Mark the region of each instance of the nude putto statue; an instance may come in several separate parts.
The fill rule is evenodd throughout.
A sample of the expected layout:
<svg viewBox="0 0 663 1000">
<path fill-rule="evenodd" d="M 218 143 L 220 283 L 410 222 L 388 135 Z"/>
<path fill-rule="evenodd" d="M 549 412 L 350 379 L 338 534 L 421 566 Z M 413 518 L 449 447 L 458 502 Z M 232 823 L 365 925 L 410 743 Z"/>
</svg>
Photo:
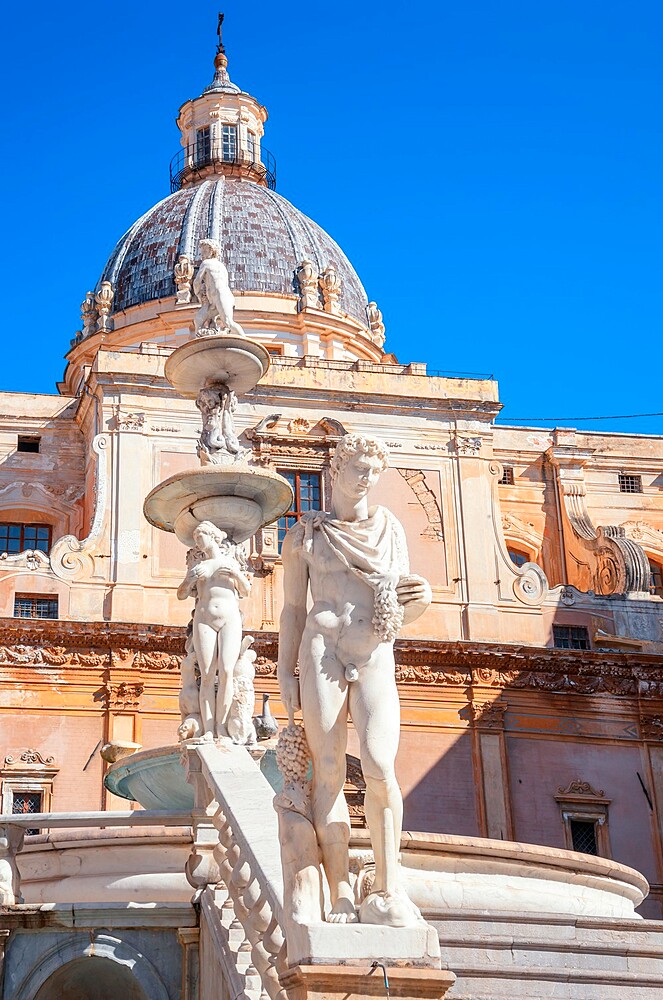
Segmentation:
<svg viewBox="0 0 663 1000">
<path fill-rule="evenodd" d="M 431 602 L 431 590 L 424 578 L 410 574 L 405 534 L 398 520 L 382 506 L 369 508 L 367 494 L 387 465 L 387 448 L 375 439 L 349 434 L 340 440 L 331 463 L 332 492 L 330 513 L 308 512 L 288 533 L 283 544 L 284 606 L 280 622 L 278 680 L 291 727 L 300 708 L 313 766 L 311 801 L 312 818 L 330 891 L 331 909 L 325 918 L 332 922 L 362 921 L 403 927 L 422 918 L 398 885 L 398 860 L 402 821 L 402 798 L 394 770 L 400 730 L 400 708 L 395 678 L 394 641 L 401 626 L 418 618 Z M 356 913 L 349 875 L 348 843 L 351 824 L 343 792 L 346 770 L 347 717 L 351 716 L 359 739 L 361 763 L 366 784 L 365 811 L 376 863 L 374 887 Z"/>
<path fill-rule="evenodd" d="M 199 244 L 202 261 L 193 280 L 193 289 L 200 302 L 200 307 L 193 318 L 196 336 L 206 336 L 216 334 L 231 334 L 244 337 L 244 331 L 233 319 L 235 300 L 229 286 L 228 271 L 221 258 L 222 252 L 219 242 L 212 239 L 202 239 Z"/>
<path fill-rule="evenodd" d="M 193 531 L 195 547 L 187 556 L 187 575 L 177 590 L 178 599 L 184 600 L 191 596 L 196 598 L 192 626 L 193 649 L 200 674 L 199 717 L 200 736 L 209 739 L 228 736 L 227 723 L 232 700 L 234 671 L 242 648 L 242 620 L 238 599 L 249 595 L 250 583 L 240 553 L 224 532 L 209 521 L 203 521 Z M 179 733 L 184 739 L 192 733 Z"/>
</svg>

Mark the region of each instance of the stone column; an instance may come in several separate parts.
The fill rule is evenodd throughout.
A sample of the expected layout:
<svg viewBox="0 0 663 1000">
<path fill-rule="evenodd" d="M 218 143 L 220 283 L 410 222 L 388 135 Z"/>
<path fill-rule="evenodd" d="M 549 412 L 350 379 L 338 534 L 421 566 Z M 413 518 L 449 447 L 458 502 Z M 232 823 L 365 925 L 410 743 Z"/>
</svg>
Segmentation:
<svg viewBox="0 0 663 1000">
<path fill-rule="evenodd" d="M 178 939 L 182 947 L 182 990 L 181 994 L 182 1000 L 198 1000 L 200 980 L 199 955 L 199 945 L 200 931 L 198 927 L 178 928 Z"/>
</svg>

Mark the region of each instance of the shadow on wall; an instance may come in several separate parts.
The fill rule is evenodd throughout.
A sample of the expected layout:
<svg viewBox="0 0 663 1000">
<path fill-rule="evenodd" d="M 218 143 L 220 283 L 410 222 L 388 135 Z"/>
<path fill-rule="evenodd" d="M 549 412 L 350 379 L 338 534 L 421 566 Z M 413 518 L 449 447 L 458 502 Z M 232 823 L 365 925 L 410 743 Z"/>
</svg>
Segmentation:
<svg viewBox="0 0 663 1000">
<path fill-rule="evenodd" d="M 650 896 L 640 909 L 644 916 L 663 919 L 663 876 L 660 869 L 660 811 L 663 785 L 663 655 L 647 653 L 647 642 L 620 645 L 597 633 L 602 618 L 588 614 L 587 625 L 579 625 L 578 613 L 560 609 L 549 630 L 569 639 L 569 648 L 541 648 L 465 643 L 450 644 L 429 669 L 428 692 L 407 683 L 400 686 L 403 725 L 397 770 L 405 801 L 404 829 L 487 837 L 606 855 L 643 873 L 652 886 Z M 628 601 L 631 624 L 640 615 L 651 616 L 652 602 Z M 423 734 L 418 726 L 423 706 L 435 727 Z M 617 619 L 626 602 L 614 602 Z"/>
</svg>

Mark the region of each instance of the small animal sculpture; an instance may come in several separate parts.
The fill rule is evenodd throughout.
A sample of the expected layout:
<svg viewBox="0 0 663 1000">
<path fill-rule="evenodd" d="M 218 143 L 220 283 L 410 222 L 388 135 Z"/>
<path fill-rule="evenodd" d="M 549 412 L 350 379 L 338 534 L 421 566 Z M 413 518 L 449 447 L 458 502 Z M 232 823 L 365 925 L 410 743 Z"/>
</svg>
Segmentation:
<svg viewBox="0 0 663 1000">
<path fill-rule="evenodd" d="M 252 636 L 246 636 L 241 643 L 240 655 L 233 671 L 233 697 L 227 723 L 228 734 L 233 742 L 240 745 L 253 745 L 256 741 L 256 732 L 252 717 L 255 701 L 255 695 L 254 684 L 256 652 L 250 648 L 254 640 Z"/>
<path fill-rule="evenodd" d="M 262 714 L 256 716 L 253 720 L 258 740 L 266 740 L 275 736 L 278 731 L 278 724 L 272 715 L 269 703 L 269 694 L 263 694 Z"/>
</svg>

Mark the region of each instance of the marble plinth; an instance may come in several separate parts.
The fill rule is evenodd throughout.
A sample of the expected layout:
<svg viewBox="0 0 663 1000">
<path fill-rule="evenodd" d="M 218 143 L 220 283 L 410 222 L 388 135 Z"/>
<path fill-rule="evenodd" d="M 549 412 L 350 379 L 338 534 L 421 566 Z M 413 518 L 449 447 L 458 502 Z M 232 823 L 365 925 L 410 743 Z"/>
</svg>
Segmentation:
<svg viewBox="0 0 663 1000">
<path fill-rule="evenodd" d="M 274 521 L 290 508 L 293 500 L 292 488 L 284 478 L 268 469 L 254 468 L 242 462 L 229 466 L 208 466 L 177 474 L 158 485 L 147 497 L 144 504 L 144 515 L 150 523 L 163 530 L 174 532 L 187 547 L 193 546 L 193 531 L 202 521 L 209 520 L 227 533 L 231 541 L 239 543 L 248 538 L 261 527 Z"/>
<path fill-rule="evenodd" d="M 239 395 L 251 390 L 265 374 L 269 366 L 269 354 L 262 346 L 252 341 L 236 337 L 219 335 L 199 338 L 188 342 L 175 350 L 165 363 L 165 376 L 178 393 L 187 398 L 195 398 L 203 387 L 222 383 Z"/>
</svg>

